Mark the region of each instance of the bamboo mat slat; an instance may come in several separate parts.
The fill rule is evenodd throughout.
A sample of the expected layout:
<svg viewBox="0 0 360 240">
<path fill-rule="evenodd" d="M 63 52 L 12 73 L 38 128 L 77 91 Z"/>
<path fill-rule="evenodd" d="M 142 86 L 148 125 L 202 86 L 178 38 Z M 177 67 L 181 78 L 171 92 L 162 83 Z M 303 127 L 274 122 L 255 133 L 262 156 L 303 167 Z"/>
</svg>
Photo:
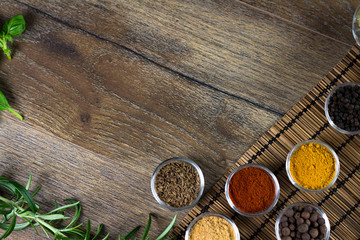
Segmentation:
<svg viewBox="0 0 360 240">
<path fill-rule="evenodd" d="M 204 212 L 217 212 L 232 218 L 240 229 L 241 239 L 275 239 L 274 224 L 277 217 L 283 208 L 295 202 L 302 201 L 311 202 L 317 204 L 325 211 L 329 218 L 331 226 L 331 232 L 330 239 L 360 239 L 360 140 L 359 136 L 352 136 L 341 134 L 328 125 L 324 112 L 324 102 L 329 92 L 336 86 L 345 82 L 360 82 L 360 49 L 356 44 L 347 54 L 312 90 L 250 148 L 219 181 L 199 202 L 174 230 L 179 239 L 183 239 L 187 227 L 194 218 Z M 248 218 L 241 216 L 231 209 L 226 200 L 224 193 L 224 186 L 228 176 L 236 167 L 250 163 L 256 163 L 268 167 L 278 178 L 281 189 L 279 201 L 272 211 L 265 216 L 254 218 Z M 309 139 L 316 139 L 328 143 L 338 154 L 340 161 L 340 173 L 337 181 L 332 188 L 322 193 L 314 194 L 303 192 L 294 187 L 288 179 L 285 168 L 285 162 L 287 154 L 296 143 Z"/>
</svg>

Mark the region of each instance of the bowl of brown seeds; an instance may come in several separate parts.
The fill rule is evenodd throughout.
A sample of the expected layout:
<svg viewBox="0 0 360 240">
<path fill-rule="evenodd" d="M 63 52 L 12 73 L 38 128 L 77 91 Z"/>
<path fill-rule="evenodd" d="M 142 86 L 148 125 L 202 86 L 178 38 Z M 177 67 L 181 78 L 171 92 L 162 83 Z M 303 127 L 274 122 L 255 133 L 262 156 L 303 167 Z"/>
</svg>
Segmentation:
<svg viewBox="0 0 360 240">
<path fill-rule="evenodd" d="M 175 157 L 164 161 L 155 170 L 151 179 L 151 189 L 154 197 L 158 202 L 161 205 L 171 210 L 179 211 L 193 207 L 200 199 L 204 190 L 205 182 L 203 174 L 199 166 L 194 162 L 188 159 Z"/>
<path fill-rule="evenodd" d="M 290 240 L 294 239 L 309 240 L 313 239 L 328 240 L 330 235 L 330 224 L 328 218 L 323 210 L 318 206 L 311 203 L 301 202 L 297 202 L 285 208 L 279 215 L 275 224 L 275 230 L 276 236 L 278 240 Z"/>
</svg>

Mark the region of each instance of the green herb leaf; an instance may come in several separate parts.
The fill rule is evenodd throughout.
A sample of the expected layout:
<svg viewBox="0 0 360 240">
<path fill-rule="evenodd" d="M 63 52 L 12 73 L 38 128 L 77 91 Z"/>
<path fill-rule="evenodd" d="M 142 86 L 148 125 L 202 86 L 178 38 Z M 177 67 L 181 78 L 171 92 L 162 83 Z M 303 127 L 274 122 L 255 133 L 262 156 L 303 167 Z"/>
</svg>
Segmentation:
<svg viewBox="0 0 360 240">
<path fill-rule="evenodd" d="M 126 235 L 122 238 L 125 240 L 130 240 L 132 236 L 136 234 L 136 233 L 140 228 L 140 226 L 138 226 L 136 227 Z"/>
<path fill-rule="evenodd" d="M 102 229 L 104 225 L 103 224 L 99 224 L 97 231 L 97 232 L 93 238 L 92 239 L 92 240 L 96 240 L 100 234 Z"/>
<path fill-rule="evenodd" d="M 5 23 L 2 29 L 3 32 L 7 34 L 6 35 L 14 36 L 18 36 L 19 35 L 25 31 L 25 21 L 23 16 L 21 15 L 16 15 Z"/>
<path fill-rule="evenodd" d="M 91 227 L 91 223 L 89 219 L 88 219 L 87 223 L 87 227 L 86 234 L 84 240 L 90 240 Z"/>
<path fill-rule="evenodd" d="M 177 217 L 177 214 L 175 214 L 175 215 L 170 223 L 167 227 L 155 240 L 160 240 L 164 238 L 170 231 L 174 225 Z"/>
<path fill-rule="evenodd" d="M 8 59 L 11 59 L 11 51 L 8 47 L 6 42 L 10 41 L 12 45 L 13 41 L 12 35 L 13 36 L 17 36 L 24 32 L 26 25 L 24 18 L 22 15 L 16 15 L 5 23 L 2 28 L 0 32 L 0 49 L 1 47 L 6 55 L 7 55 Z"/>
<path fill-rule="evenodd" d="M 0 238 L 1 239 L 3 239 L 10 235 L 13 230 L 14 230 L 16 223 L 16 215 L 14 215 L 11 222 L 9 226 L 5 232 Z"/>
<path fill-rule="evenodd" d="M 71 217 L 65 217 L 64 215 L 60 214 L 53 214 L 49 215 L 41 215 L 38 217 L 44 220 L 55 220 L 64 219 L 68 219 Z"/>
<path fill-rule="evenodd" d="M 149 214 L 148 221 L 146 226 L 142 237 L 141 240 L 146 240 L 146 236 L 148 235 L 151 225 L 151 214 Z"/>
<path fill-rule="evenodd" d="M 23 120 L 23 117 L 11 108 L 11 106 L 9 105 L 7 100 L 3 93 L 0 90 L 0 111 L 3 110 L 8 110 L 15 114 L 19 119 Z"/>
</svg>

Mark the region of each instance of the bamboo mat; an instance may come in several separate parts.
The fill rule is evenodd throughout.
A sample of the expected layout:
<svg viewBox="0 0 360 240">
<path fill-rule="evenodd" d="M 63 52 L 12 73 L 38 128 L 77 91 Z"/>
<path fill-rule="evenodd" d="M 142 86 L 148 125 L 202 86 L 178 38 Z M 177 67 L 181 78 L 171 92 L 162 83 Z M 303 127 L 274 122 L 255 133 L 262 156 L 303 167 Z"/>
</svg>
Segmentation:
<svg viewBox="0 0 360 240">
<path fill-rule="evenodd" d="M 331 226 L 331 232 L 330 239 L 360 239 L 360 137 L 341 134 L 331 127 L 327 122 L 324 112 L 324 103 L 328 94 L 335 86 L 345 82 L 360 82 L 360 49 L 356 44 L 347 54 L 315 87 L 278 122 L 253 145 L 219 181 L 199 202 L 182 221 L 175 230 L 178 239 L 183 239 L 188 225 L 195 217 L 204 212 L 217 212 L 225 215 L 233 219 L 239 228 L 241 239 L 276 239 L 274 225 L 277 217 L 284 207 L 299 201 L 311 202 L 320 206 L 326 213 L 329 218 Z M 246 218 L 235 213 L 228 204 L 224 194 L 224 188 L 227 177 L 236 167 L 248 163 L 256 163 L 268 167 L 278 178 L 281 190 L 279 201 L 272 211 L 265 216 L 254 218 Z M 312 194 L 301 191 L 294 187 L 288 179 L 285 168 L 286 156 L 293 146 L 299 142 L 308 139 L 316 139 L 329 144 L 338 154 L 340 161 L 340 174 L 333 187 L 322 193 Z"/>
</svg>

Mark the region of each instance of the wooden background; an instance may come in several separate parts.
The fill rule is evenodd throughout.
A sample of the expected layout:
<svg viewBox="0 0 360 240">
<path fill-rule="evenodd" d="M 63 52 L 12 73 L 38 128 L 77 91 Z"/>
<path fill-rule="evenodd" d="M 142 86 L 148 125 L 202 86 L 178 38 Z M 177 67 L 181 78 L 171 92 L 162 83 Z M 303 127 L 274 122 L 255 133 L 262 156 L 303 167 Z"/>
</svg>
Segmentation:
<svg viewBox="0 0 360 240">
<path fill-rule="evenodd" d="M 0 112 L 0 163 L 2 167 L 0 174 L 25 184 L 29 174 L 33 174 L 34 186 L 44 186 L 36 199 L 46 209 L 50 209 L 55 199 L 75 198 L 83 202 L 83 223 L 88 217 L 95 223 L 104 223 L 114 239 L 117 233 L 129 231 L 136 225 L 145 223 L 149 212 L 155 213 L 151 236 L 156 236 L 169 222 L 175 213 L 159 206 L 151 195 L 150 178 L 155 167 L 165 159 L 176 156 L 186 157 L 195 161 L 203 168 L 206 181 L 206 190 L 210 189 L 244 152 L 297 102 L 341 59 L 354 43 L 351 31 L 352 15 L 360 1 L 292 1 L 278 0 L 260 1 L 238 0 L 189 1 L 179 0 L 154 1 L 86 0 L 81 1 L 61 0 L 0 0 L 0 24 L 16 14 L 23 14 L 27 22 L 27 32 L 15 39 L 13 60 L 9 61 L 3 54 L 0 59 L 0 88 L 8 98 L 11 105 L 25 117 L 22 122 L 8 112 Z M 32 229 L 12 234 L 8 239 L 45 239 L 44 233 L 37 237 Z M 179 212 L 179 221 L 187 212 Z"/>
</svg>

